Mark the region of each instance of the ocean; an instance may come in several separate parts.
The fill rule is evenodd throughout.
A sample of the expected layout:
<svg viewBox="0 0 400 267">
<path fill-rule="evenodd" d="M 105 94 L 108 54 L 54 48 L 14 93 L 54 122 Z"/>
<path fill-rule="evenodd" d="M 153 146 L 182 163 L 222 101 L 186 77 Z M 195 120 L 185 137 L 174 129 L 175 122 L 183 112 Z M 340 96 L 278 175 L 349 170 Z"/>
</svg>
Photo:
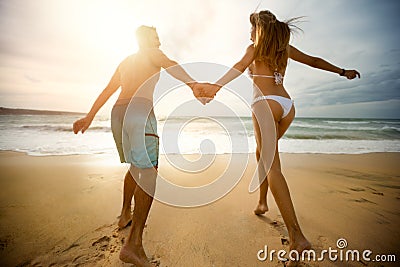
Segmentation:
<svg viewBox="0 0 400 267">
<path fill-rule="evenodd" d="M 72 131 L 72 123 L 82 115 L 72 114 L 62 115 L 0 115 L 0 150 L 8 150 L 22 152 L 35 156 L 85 154 L 110 154 L 118 156 L 111 131 L 110 120 L 107 116 L 97 116 L 85 134 L 75 135 Z M 292 153 L 354 154 L 376 152 L 400 152 L 400 120 L 384 119 L 341 119 L 319 118 L 296 118 L 285 135 L 279 142 L 279 152 Z M 158 128 L 160 137 L 160 154 L 195 154 L 199 153 L 212 154 L 239 153 L 254 153 L 256 146 L 251 117 L 214 117 L 210 118 L 177 117 L 165 119 L 158 119 Z"/>
</svg>

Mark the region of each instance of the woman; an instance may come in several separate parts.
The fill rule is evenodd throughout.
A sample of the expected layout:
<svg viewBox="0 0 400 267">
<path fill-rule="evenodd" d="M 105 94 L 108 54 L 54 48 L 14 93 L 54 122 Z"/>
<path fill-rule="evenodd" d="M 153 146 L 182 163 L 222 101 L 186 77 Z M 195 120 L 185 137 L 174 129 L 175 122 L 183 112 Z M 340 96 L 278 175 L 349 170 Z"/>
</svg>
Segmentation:
<svg viewBox="0 0 400 267">
<path fill-rule="evenodd" d="M 276 141 L 282 137 L 292 122 L 295 116 L 295 109 L 294 104 L 283 84 L 287 63 L 289 58 L 312 67 L 336 73 L 349 79 L 361 76 L 357 70 L 347 70 L 337 67 L 322 59 L 305 54 L 289 44 L 290 37 L 295 19 L 284 22 L 280 21 L 269 11 L 261 11 L 250 15 L 250 21 L 252 26 L 251 35 L 252 43 L 247 49 L 245 54 L 240 61 L 213 85 L 203 86 L 204 94 L 208 97 L 214 97 L 220 88 L 237 77 L 248 68 L 253 79 L 255 91 L 255 96 L 253 104 L 253 121 L 257 145 L 256 156 L 259 162 L 262 149 L 262 133 L 266 131 L 255 117 L 254 109 L 257 104 L 266 102 L 271 110 L 276 130 Z M 311 245 L 302 232 L 297 219 L 285 178 L 282 174 L 278 150 L 278 142 L 276 142 L 275 153 L 272 164 L 266 177 L 259 177 L 262 182 L 260 186 L 260 193 L 258 205 L 254 211 L 256 215 L 261 215 L 268 211 L 266 196 L 269 186 L 275 199 L 289 233 L 290 241 L 290 249 L 300 252 L 311 247 Z M 259 164 L 259 169 L 267 165 Z M 289 265 L 294 264 L 290 261 Z"/>
</svg>

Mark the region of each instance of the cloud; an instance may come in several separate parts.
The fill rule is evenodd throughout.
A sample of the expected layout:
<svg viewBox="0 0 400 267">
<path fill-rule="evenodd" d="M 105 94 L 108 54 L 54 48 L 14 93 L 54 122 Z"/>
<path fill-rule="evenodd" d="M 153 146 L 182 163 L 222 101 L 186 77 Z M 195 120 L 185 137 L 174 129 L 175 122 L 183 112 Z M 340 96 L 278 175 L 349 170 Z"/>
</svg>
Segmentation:
<svg viewBox="0 0 400 267">
<path fill-rule="evenodd" d="M 42 81 L 40 80 L 35 78 L 30 76 L 31 75 L 25 74 L 24 77 L 29 81 L 35 83 L 39 83 Z"/>
<path fill-rule="evenodd" d="M 361 79 L 349 81 L 342 78 L 335 82 L 326 83 L 317 87 L 305 88 L 297 98 L 300 103 L 304 103 L 304 105 L 316 105 L 314 104 L 323 105 L 342 104 L 363 102 L 376 101 L 381 101 L 395 99 L 400 99 L 400 69 L 395 69 L 391 70 L 383 70 L 377 73 L 369 73 L 363 74 Z"/>
<path fill-rule="evenodd" d="M 208 0 L 198 1 L 190 1 L 181 0 L 173 2 L 167 1 L 163 3 L 167 6 L 158 11 L 165 10 L 159 14 L 164 21 L 173 18 L 173 23 L 163 24 L 160 25 L 161 30 L 160 34 L 163 38 L 161 43 L 166 43 L 168 53 L 173 57 L 179 60 L 183 59 L 187 53 L 193 53 L 202 37 L 204 38 L 205 33 L 215 22 L 215 17 L 216 15 L 214 5 L 215 7 L 215 1 Z"/>
<path fill-rule="evenodd" d="M 74 108 L 87 111 L 90 100 L 95 98 L 108 81 L 119 62 L 127 55 L 134 52 L 134 30 L 138 23 L 155 25 L 159 32 L 164 52 L 172 58 L 182 62 L 203 61 L 231 65 L 240 59 L 250 41 L 248 16 L 258 6 L 259 0 L 239 1 L 223 0 L 219 1 L 205 0 L 127 1 L 123 0 L 108 2 L 70 0 L 66 2 L 39 0 L 21 3 L 13 1 L 0 1 L 0 105 L 9 104 L 13 106 L 29 105 L 29 100 L 35 105 L 44 109 L 58 105 L 67 110 Z M 366 105 L 399 99 L 400 50 L 397 45 L 400 41 L 398 13 L 400 5 L 399 1 L 386 1 L 382 3 L 369 0 L 327 1 L 322 5 L 318 0 L 296 1 L 261 1 L 260 9 L 270 9 L 281 19 L 307 15 L 307 21 L 298 25 L 305 31 L 294 36 L 292 43 L 303 52 L 322 57 L 338 66 L 358 69 L 363 74 L 360 80 L 348 81 L 331 73 L 315 70 L 294 62 L 290 63 L 286 74 L 285 85 L 300 111 L 310 107 L 309 114 L 323 114 L 324 110 L 333 115 L 334 106 L 348 108 L 353 104 L 362 103 Z M 362 111 L 369 110 L 364 106 L 359 106 Z M 395 109 L 396 105 L 390 104 L 390 108 Z M 47 101 L 41 94 L 48 95 Z M 20 94 L 14 99 L 12 94 Z M 320 113 L 311 113 L 317 109 Z M 113 21 L 107 16 L 114 16 Z"/>
<path fill-rule="evenodd" d="M 374 101 L 358 103 L 346 104 L 341 104 L 318 106 L 309 106 L 298 109 L 296 113 L 298 117 L 312 117 L 351 118 L 379 118 L 400 119 L 399 113 L 400 107 L 400 99 L 393 100 L 379 101 Z"/>
</svg>

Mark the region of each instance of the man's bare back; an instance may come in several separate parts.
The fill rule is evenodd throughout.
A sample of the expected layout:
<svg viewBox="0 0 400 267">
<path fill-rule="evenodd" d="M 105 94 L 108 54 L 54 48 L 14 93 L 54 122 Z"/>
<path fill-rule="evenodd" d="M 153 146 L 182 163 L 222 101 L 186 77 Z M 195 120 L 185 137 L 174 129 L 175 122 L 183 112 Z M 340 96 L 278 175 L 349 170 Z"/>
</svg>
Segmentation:
<svg viewBox="0 0 400 267">
<path fill-rule="evenodd" d="M 138 96 L 147 98 L 152 100 L 154 89 L 157 82 L 158 82 L 161 68 L 161 66 L 156 65 L 152 57 L 154 57 L 155 52 L 154 49 L 142 49 L 137 53 L 129 56 L 121 62 L 117 70 L 119 74 L 119 82 L 121 87 L 121 91 L 118 99 L 131 99 L 137 92 Z M 138 92 L 138 90 L 142 86 L 144 87 Z"/>
</svg>

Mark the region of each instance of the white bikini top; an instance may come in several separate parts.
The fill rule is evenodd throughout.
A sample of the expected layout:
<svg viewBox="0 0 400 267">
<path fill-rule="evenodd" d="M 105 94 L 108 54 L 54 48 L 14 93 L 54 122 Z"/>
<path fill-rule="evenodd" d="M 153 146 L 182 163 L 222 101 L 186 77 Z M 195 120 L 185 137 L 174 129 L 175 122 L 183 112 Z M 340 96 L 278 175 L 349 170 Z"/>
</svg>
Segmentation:
<svg viewBox="0 0 400 267">
<path fill-rule="evenodd" d="M 283 83 L 283 80 L 284 76 L 282 76 L 282 74 L 278 72 L 274 72 L 274 76 L 263 75 L 259 74 L 250 74 L 250 76 L 255 77 L 273 78 L 275 79 L 275 83 L 278 85 Z"/>
</svg>

